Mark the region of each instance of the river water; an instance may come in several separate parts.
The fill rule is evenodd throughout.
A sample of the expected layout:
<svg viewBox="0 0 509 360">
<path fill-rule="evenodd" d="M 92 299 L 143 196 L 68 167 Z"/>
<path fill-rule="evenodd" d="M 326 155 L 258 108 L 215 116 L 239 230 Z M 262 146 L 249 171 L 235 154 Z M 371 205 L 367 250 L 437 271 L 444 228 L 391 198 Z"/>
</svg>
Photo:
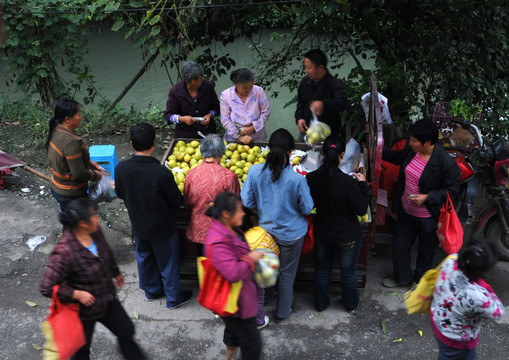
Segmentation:
<svg viewBox="0 0 509 360">
<path fill-rule="evenodd" d="M 90 29 L 89 51 L 84 60 L 90 65 L 99 91 L 105 98 L 112 100 L 116 98 L 144 64 L 140 48 L 132 46 L 131 40 L 124 40 L 123 33 L 109 31 L 109 24 L 99 24 Z M 161 66 L 160 58 L 148 69 L 120 102 L 121 107 L 128 108 L 133 104 L 136 109 L 143 109 L 149 105 L 164 109 L 171 84 L 165 68 Z M 274 84 L 271 90 L 278 91 L 279 95 L 275 98 L 270 96 L 271 91 L 267 91 L 270 101 L 271 115 L 266 125 L 268 134 L 281 127 L 287 128 L 297 137 L 298 131 L 294 119 L 295 104 L 283 108 L 296 94 L 296 90 L 292 93 L 286 88 L 282 88 Z M 213 50 L 220 56 L 227 53 L 236 61 L 236 68 L 244 67 L 253 68 L 254 61 L 248 40 L 239 40 L 225 47 L 221 44 L 212 44 Z M 7 77 L 2 73 L 0 77 L 0 91 L 7 91 L 10 98 L 14 99 L 22 97 L 22 94 L 16 93 L 12 86 L 6 87 Z M 216 91 L 218 95 L 225 89 L 231 86 L 229 73 L 219 78 L 216 82 Z M 346 77 L 354 62 L 346 60 L 346 65 L 340 70 L 339 77 Z M 173 82 L 177 81 L 177 70 L 169 68 L 169 72 Z M 270 31 L 260 36 L 264 43 L 269 44 Z M 295 63 L 294 66 L 301 67 L 301 63 Z M 190 54 L 190 59 L 194 58 L 194 54 Z"/>
</svg>

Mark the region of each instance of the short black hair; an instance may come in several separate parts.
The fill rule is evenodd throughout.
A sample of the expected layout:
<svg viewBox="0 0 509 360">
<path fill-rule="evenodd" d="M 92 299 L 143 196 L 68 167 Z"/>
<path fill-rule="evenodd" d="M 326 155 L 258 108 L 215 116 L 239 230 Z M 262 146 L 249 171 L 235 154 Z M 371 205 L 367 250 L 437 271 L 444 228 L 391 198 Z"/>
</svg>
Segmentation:
<svg viewBox="0 0 509 360">
<path fill-rule="evenodd" d="M 254 81 L 254 76 L 252 72 L 248 69 L 244 68 L 240 68 L 240 69 L 235 70 L 231 73 L 230 77 L 231 81 L 235 84 L 244 84 L 249 83 Z"/>
<path fill-rule="evenodd" d="M 98 206 L 96 202 L 90 199 L 82 197 L 74 199 L 67 203 L 63 211 L 59 212 L 59 219 L 62 224 L 72 230 L 78 227 L 79 221 L 84 221 L 89 222 L 92 215 L 97 212 Z"/>
<path fill-rule="evenodd" d="M 325 54 L 322 50 L 318 49 L 312 49 L 304 54 L 304 58 L 306 58 L 310 60 L 316 67 L 318 67 L 323 64 L 324 68 L 327 66 L 327 58 Z"/>
<path fill-rule="evenodd" d="M 145 123 L 141 123 L 134 126 L 131 130 L 131 140 L 133 148 L 137 151 L 144 151 L 150 149 L 154 145 L 155 137 L 155 128 L 151 124 Z"/>
<path fill-rule="evenodd" d="M 409 127 L 409 135 L 419 140 L 423 144 L 430 140 L 431 144 L 432 146 L 437 142 L 438 138 L 438 127 L 432 121 L 428 120 L 419 120 Z"/>
<path fill-rule="evenodd" d="M 490 270 L 498 261 L 498 256 L 495 244 L 487 240 L 474 240 L 469 243 L 460 250 L 458 254 L 458 268 L 468 277 L 472 280 L 482 277 L 486 271 Z"/>
</svg>

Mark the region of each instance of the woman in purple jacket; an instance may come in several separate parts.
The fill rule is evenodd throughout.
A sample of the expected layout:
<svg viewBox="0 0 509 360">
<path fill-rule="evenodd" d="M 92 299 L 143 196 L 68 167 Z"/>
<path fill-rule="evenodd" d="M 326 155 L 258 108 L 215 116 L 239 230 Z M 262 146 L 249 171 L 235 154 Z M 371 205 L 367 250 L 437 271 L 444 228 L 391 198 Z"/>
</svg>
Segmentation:
<svg viewBox="0 0 509 360">
<path fill-rule="evenodd" d="M 213 218 L 205 243 L 204 255 L 211 258 L 213 265 L 229 282 L 233 283 L 242 280 L 242 286 L 238 301 L 238 312 L 228 317 L 221 317 L 225 323 L 225 328 L 223 340 L 226 346 L 227 359 L 236 359 L 239 346 L 244 360 L 253 359 L 259 359 L 261 355 L 262 344 L 256 321 L 257 309 L 257 297 L 256 286 L 252 279 L 252 275 L 256 264 L 263 255 L 260 251 L 251 251 L 242 231 L 238 228 L 242 225 L 244 214 L 240 198 L 235 194 L 228 192 L 223 192 L 216 197 L 213 205 L 207 210 L 206 215 Z"/>
<path fill-rule="evenodd" d="M 219 112 L 219 101 L 212 82 L 208 80 L 203 79 L 204 72 L 202 66 L 193 61 L 189 61 L 184 63 L 181 69 L 182 80 L 176 83 L 170 90 L 164 117 L 170 125 L 175 123 L 175 129 L 174 136 L 177 138 L 200 138 L 198 131 L 204 134 L 216 133 L 216 129 L 214 118 Z"/>
</svg>

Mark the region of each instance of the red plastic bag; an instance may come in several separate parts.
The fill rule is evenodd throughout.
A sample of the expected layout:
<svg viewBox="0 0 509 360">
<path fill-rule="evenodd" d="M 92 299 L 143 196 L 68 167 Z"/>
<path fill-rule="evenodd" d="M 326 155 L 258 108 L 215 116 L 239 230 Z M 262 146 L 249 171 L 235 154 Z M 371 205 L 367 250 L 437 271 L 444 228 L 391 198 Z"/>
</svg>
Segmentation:
<svg viewBox="0 0 509 360">
<path fill-rule="evenodd" d="M 41 324 L 46 341 L 43 350 L 43 359 L 47 360 L 52 359 L 67 359 L 74 355 L 86 342 L 83 326 L 79 316 L 79 304 L 75 303 L 67 304 L 62 304 L 58 298 L 57 294 L 59 285 L 54 285 L 52 299 L 49 309 L 49 314 L 45 322 Z"/>
<path fill-rule="evenodd" d="M 238 300 L 242 285 L 242 281 L 231 283 L 225 279 L 223 275 L 213 266 L 210 256 L 208 257 L 198 257 L 197 261 L 199 282 L 200 284 L 200 292 L 197 301 L 204 307 L 223 317 L 230 316 L 238 311 Z"/>
<path fill-rule="evenodd" d="M 302 254 L 306 254 L 314 250 L 314 242 L 315 244 L 314 235 L 314 227 L 313 222 L 312 215 L 307 215 L 306 217 L 308 224 L 308 229 L 306 234 L 304 240 L 302 248 Z"/>
<path fill-rule="evenodd" d="M 440 212 L 437 230 L 437 236 L 443 249 L 448 255 L 457 253 L 462 246 L 464 232 L 458 217 L 456 213 L 451 199 L 449 194 L 447 194 L 447 199 Z"/>
</svg>

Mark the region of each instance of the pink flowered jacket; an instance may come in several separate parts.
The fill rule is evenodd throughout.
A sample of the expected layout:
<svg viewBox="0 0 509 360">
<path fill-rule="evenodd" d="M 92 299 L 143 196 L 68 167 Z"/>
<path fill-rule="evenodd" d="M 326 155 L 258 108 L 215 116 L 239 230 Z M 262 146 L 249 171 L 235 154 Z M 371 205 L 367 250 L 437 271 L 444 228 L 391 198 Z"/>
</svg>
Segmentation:
<svg viewBox="0 0 509 360">
<path fill-rule="evenodd" d="M 457 259 L 450 258 L 444 263 L 439 274 L 435 288 L 430 310 L 432 325 L 436 335 L 444 344 L 457 349 L 471 349 L 477 346 L 479 334 L 481 329 L 481 317 L 499 319 L 504 315 L 504 307 L 490 286 L 482 279 L 472 283 L 459 268 L 458 270 Z"/>
</svg>

